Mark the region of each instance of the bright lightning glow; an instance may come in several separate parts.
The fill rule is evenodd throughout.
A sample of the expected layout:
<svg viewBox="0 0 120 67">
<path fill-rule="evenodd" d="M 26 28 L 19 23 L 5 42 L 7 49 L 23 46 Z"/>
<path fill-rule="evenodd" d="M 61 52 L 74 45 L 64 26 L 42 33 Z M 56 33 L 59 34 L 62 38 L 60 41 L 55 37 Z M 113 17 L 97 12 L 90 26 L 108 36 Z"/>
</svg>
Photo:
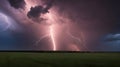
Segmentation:
<svg viewBox="0 0 120 67">
<path fill-rule="evenodd" d="M 49 19 L 48 23 L 51 24 L 49 28 L 50 29 L 49 32 L 51 34 L 49 34 L 52 41 L 53 46 L 53 50 L 56 51 L 57 50 L 56 46 L 56 42 L 55 39 L 56 41 L 55 36 L 55 27 L 56 23 L 55 25 L 56 21 L 56 18 L 55 20 L 54 14 L 50 13 L 48 14 L 47 15 L 48 19 Z"/>
<path fill-rule="evenodd" d="M 1 20 L 5 20 L 4 24 L 6 24 L 4 29 L 2 30 L 5 31 L 6 30 L 10 27 L 11 23 L 10 25 L 9 20 L 7 16 L 2 13 L 0 13 L 0 17 L 4 19 Z M 1 23 L 0 25 L 2 25 Z"/>
<path fill-rule="evenodd" d="M 49 19 L 45 22 L 48 24 L 50 24 L 48 28 L 47 27 L 48 31 L 47 34 L 42 36 L 43 37 L 39 37 L 41 38 L 35 43 L 35 45 L 39 44 L 40 41 L 45 38 L 48 37 L 51 39 L 52 43 L 52 45 L 51 46 L 53 51 L 56 51 L 57 49 L 56 41 L 55 37 L 56 31 L 56 25 L 58 25 L 54 23 L 56 23 L 56 19 L 53 18 L 55 18 L 53 14 L 51 13 L 47 13 L 49 14 L 45 14 L 47 15 L 44 17 Z"/>
<path fill-rule="evenodd" d="M 53 45 L 53 50 L 56 51 L 56 48 L 55 37 L 53 26 L 52 24 L 50 27 L 50 35 Z"/>
</svg>

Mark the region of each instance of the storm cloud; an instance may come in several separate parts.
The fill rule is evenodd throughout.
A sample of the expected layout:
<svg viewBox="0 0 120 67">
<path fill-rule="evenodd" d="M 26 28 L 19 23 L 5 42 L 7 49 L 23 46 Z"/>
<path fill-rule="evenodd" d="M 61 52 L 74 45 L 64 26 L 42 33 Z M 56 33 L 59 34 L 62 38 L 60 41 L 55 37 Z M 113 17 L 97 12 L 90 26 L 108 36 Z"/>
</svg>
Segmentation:
<svg viewBox="0 0 120 67">
<path fill-rule="evenodd" d="M 120 50 L 120 33 L 116 33 L 118 34 L 109 34 L 104 37 L 102 44 L 103 44 L 108 47 L 104 48 L 108 50 L 116 51 Z"/>
<path fill-rule="evenodd" d="M 23 0 L 8 0 L 9 4 L 16 9 L 22 8 L 22 10 L 25 6 L 25 1 Z"/>
<path fill-rule="evenodd" d="M 34 7 L 32 7 L 31 6 L 30 11 L 29 10 L 27 14 L 28 18 L 33 19 L 38 19 L 40 16 L 40 19 L 42 19 L 44 18 L 41 18 L 41 14 L 44 14 L 49 13 L 49 9 L 52 7 L 54 0 L 51 0 L 47 1 L 43 4 L 45 5 L 38 5 Z M 43 7 L 44 6 L 46 7 Z"/>
</svg>

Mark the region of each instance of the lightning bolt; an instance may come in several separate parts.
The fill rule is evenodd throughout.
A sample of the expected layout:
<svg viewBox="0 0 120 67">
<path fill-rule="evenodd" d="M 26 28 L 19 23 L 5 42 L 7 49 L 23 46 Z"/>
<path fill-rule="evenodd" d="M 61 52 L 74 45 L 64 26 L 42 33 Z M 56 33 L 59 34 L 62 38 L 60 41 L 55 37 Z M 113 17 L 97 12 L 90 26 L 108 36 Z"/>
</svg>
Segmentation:
<svg viewBox="0 0 120 67">
<path fill-rule="evenodd" d="M 54 34 L 55 36 L 54 31 L 53 25 L 51 25 L 50 28 L 50 35 L 53 45 L 53 50 L 56 51 L 56 47 L 55 38 Z"/>
<path fill-rule="evenodd" d="M 43 40 L 45 38 L 50 36 L 51 35 L 47 34 L 42 36 L 41 37 L 38 41 L 36 41 L 35 45 L 36 45 L 40 44 L 38 43 L 41 42 L 41 40 Z"/>
</svg>

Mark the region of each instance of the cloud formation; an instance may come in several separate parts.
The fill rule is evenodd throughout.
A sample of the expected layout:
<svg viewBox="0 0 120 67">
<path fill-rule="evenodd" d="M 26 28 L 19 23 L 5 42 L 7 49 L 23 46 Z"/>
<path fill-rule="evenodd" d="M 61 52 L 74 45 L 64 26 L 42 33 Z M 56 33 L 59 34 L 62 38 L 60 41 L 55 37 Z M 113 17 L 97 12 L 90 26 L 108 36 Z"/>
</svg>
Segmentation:
<svg viewBox="0 0 120 67">
<path fill-rule="evenodd" d="M 118 34 L 109 34 L 106 36 L 105 37 L 103 40 L 102 44 L 105 44 L 103 45 L 107 47 L 103 49 L 114 51 L 116 51 L 120 50 L 120 33 L 116 33 Z"/>
<path fill-rule="evenodd" d="M 25 1 L 23 0 L 8 0 L 9 4 L 16 9 L 22 8 L 22 10 L 25 6 Z"/>
</svg>

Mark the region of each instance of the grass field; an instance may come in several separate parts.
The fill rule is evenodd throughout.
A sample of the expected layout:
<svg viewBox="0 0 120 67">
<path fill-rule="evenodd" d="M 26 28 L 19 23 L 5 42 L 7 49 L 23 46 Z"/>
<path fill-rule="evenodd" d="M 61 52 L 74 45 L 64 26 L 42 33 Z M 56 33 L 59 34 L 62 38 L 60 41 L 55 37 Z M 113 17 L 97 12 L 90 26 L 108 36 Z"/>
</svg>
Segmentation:
<svg viewBox="0 0 120 67">
<path fill-rule="evenodd" d="M 0 55 L 0 67 L 120 67 L 120 53 L 35 53 L 19 52 L 1 52 Z"/>
</svg>

